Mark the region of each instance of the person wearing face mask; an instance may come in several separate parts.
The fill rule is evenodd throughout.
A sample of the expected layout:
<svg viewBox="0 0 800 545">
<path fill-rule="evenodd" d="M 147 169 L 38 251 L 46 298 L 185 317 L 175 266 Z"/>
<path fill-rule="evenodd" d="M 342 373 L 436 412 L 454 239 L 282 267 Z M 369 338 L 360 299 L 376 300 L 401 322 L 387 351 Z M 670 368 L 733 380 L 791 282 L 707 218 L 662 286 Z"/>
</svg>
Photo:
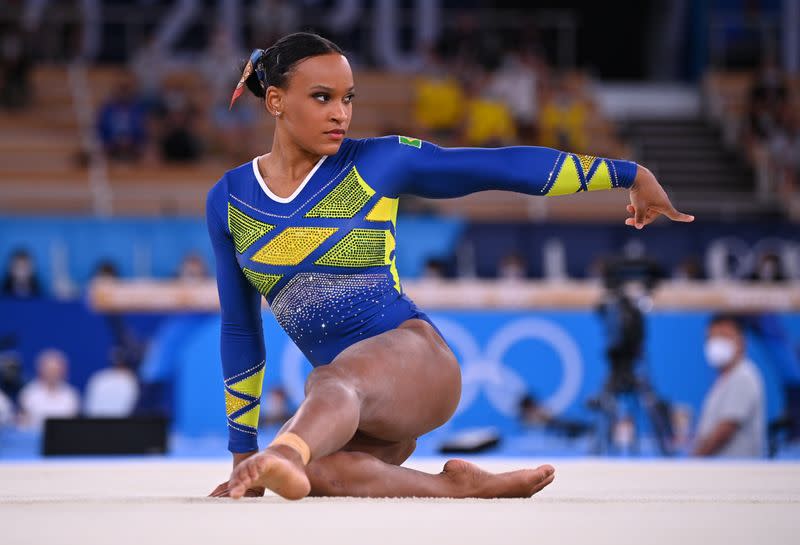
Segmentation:
<svg viewBox="0 0 800 545">
<path fill-rule="evenodd" d="M 764 386 L 758 368 L 745 356 L 745 341 L 741 325 L 735 317 L 722 315 L 713 317 L 709 325 L 705 347 L 705 356 L 708 363 L 719 372 L 704 401 L 698 427 L 694 455 L 738 458 L 763 456 L 765 452 L 766 438 Z"/>
</svg>

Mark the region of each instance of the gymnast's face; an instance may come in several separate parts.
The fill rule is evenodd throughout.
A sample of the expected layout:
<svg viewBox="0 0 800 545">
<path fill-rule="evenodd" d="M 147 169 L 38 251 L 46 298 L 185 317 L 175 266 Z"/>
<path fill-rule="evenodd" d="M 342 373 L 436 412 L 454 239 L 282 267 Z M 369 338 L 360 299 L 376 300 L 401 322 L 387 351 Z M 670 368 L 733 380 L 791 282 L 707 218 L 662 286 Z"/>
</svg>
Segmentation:
<svg viewBox="0 0 800 545">
<path fill-rule="evenodd" d="M 337 53 L 309 57 L 297 63 L 289 76 L 287 85 L 285 89 L 273 87 L 268 88 L 266 97 L 267 107 L 273 113 L 278 112 L 278 131 L 284 131 L 301 148 L 316 155 L 332 155 L 337 153 L 352 118 L 352 101 L 354 94 L 354 85 L 352 72 L 346 57 Z"/>
</svg>

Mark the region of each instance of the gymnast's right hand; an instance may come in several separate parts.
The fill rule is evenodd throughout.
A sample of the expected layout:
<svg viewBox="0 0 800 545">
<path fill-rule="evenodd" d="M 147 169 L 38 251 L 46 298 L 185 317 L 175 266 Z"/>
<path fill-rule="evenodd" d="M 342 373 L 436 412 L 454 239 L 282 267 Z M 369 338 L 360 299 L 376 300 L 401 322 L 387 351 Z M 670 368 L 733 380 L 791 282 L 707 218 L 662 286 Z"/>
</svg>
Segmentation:
<svg viewBox="0 0 800 545">
<path fill-rule="evenodd" d="M 225 481 L 216 487 L 209 495 L 209 497 L 230 497 L 229 490 L 229 481 Z M 233 453 L 233 466 L 234 468 L 240 463 L 259 451 L 254 451 L 246 453 Z M 262 487 L 253 487 L 255 488 L 250 488 L 245 491 L 244 497 L 262 497 L 265 493 L 265 489 Z"/>
<path fill-rule="evenodd" d="M 625 220 L 625 224 L 640 229 L 654 221 L 659 215 L 663 215 L 674 221 L 683 222 L 694 222 L 694 216 L 680 212 L 674 208 L 666 193 L 654 176 L 649 170 L 641 165 L 637 165 L 637 171 L 634 182 L 629 194 L 631 204 L 627 205 L 627 212 L 632 215 Z"/>
</svg>

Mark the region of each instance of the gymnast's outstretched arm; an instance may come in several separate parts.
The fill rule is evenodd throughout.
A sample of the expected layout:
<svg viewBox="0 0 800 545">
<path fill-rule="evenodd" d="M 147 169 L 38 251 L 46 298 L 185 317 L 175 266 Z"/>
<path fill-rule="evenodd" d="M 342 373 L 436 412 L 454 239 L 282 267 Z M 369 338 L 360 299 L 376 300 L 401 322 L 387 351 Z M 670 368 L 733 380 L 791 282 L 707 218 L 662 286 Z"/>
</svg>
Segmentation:
<svg viewBox="0 0 800 545">
<path fill-rule="evenodd" d="M 626 220 L 626 224 L 641 227 L 653 221 L 661 213 L 677 221 L 692 221 L 693 217 L 676 211 L 658 182 L 649 170 L 633 162 L 578 154 L 538 146 L 513 146 L 498 148 L 446 148 L 421 140 L 395 136 L 362 140 L 363 152 L 382 162 L 388 173 L 386 177 L 389 192 L 395 194 L 407 193 L 430 198 L 454 198 L 485 190 L 508 190 L 532 195 L 551 196 L 617 188 L 631 188 L 631 205 L 627 206 L 631 217 Z"/>
</svg>

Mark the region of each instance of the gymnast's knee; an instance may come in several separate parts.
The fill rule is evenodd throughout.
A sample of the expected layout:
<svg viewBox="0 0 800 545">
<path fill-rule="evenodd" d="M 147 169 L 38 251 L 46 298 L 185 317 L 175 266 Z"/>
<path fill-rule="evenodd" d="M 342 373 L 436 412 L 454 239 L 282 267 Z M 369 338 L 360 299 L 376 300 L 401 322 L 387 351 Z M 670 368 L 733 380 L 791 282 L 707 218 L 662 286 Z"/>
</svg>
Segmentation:
<svg viewBox="0 0 800 545">
<path fill-rule="evenodd" d="M 327 365 L 314 368 L 306 380 L 305 385 L 305 395 L 308 396 L 313 389 L 318 388 L 334 389 L 348 397 L 352 397 L 355 401 L 360 403 L 361 396 L 354 380 L 341 370 L 330 365 Z"/>
</svg>

